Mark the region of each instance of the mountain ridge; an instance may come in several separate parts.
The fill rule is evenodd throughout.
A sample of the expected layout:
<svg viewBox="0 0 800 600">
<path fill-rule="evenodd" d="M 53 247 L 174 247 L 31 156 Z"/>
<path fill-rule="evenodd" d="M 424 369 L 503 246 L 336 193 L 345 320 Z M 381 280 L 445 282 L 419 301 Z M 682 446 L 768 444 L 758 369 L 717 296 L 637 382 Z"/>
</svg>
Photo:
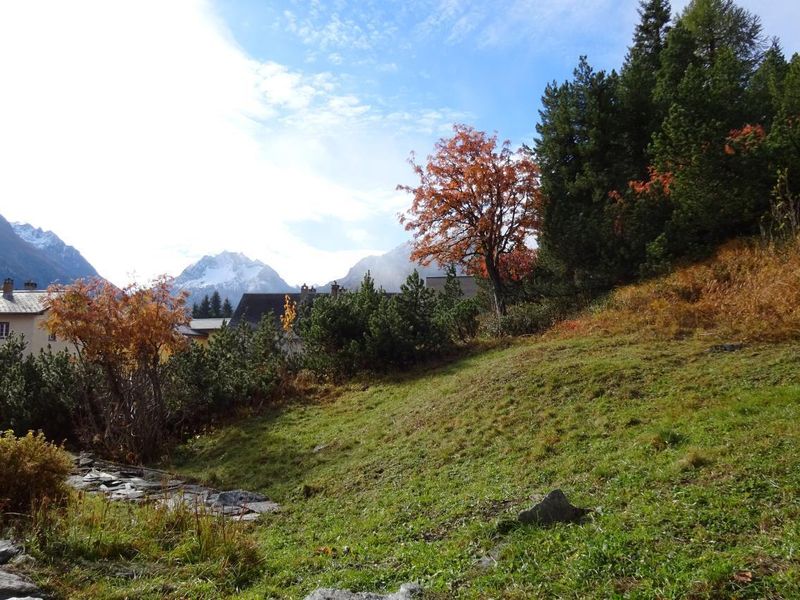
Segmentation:
<svg viewBox="0 0 800 600">
<path fill-rule="evenodd" d="M 17 288 L 21 287 L 27 281 L 34 281 L 41 289 L 56 283 L 65 284 L 79 278 L 99 276 L 97 272 L 91 264 L 86 261 L 77 249 L 64 243 L 55 233 L 38 228 L 26 223 L 11 223 L 0 214 L 0 277 L 13 279 Z"/>
</svg>

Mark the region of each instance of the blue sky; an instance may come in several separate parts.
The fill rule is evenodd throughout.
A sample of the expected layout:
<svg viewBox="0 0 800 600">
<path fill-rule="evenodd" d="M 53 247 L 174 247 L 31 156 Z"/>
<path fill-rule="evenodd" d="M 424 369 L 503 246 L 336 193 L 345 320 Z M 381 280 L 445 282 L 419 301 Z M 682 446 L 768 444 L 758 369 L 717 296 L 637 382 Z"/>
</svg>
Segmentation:
<svg viewBox="0 0 800 600">
<path fill-rule="evenodd" d="M 581 53 L 598 69 L 619 67 L 637 21 L 636 0 L 302 0 L 9 0 L 0 5 L 0 131 L 0 160 L 6 173 L 0 180 L 0 215 L 51 229 L 81 250 L 100 272 L 119 284 L 165 272 L 174 275 L 201 256 L 231 249 L 265 261 L 292 283 L 325 281 L 342 276 L 359 257 L 388 250 L 408 238 L 395 219 L 409 200 L 395 185 L 414 182 L 406 160 L 412 150 L 423 158 L 455 122 L 465 122 L 521 144 L 533 140 L 540 96 L 547 82 L 568 78 Z M 799 49 L 800 1 L 744 2 L 740 4 L 762 16 L 767 34 L 781 36 L 788 54 Z"/>
</svg>

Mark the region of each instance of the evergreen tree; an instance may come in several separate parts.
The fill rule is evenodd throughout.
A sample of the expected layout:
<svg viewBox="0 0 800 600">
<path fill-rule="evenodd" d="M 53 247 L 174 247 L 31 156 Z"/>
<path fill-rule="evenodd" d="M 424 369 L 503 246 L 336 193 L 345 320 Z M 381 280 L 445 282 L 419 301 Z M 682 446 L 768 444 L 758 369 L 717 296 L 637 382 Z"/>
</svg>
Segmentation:
<svg viewBox="0 0 800 600">
<path fill-rule="evenodd" d="M 562 265 L 566 277 L 579 287 L 591 289 L 604 288 L 617 279 L 622 266 L 613 246 L 612 224 L 607 214 L 610 191 L 623 187 L 629 178 L 620 156 L 624 156 L 624 138 L 620 129 L 623 120 L 618 99 L 618 77 L 615 73 L 595 72 L 582 56 L 572 81 L 558 85 L 554 83 L 546 86 L 534 152 L 541 168 L 541 186 L 544 202 L 539 240 L 541 252 Z"/>
<path fill-rule="evenodd" d="M 210 317 L 217 318 L 222 317 L 222 305 L 221 301 L 220 294 L 215 290 L 212 295 L 210 301 Z"/>
<path fill-rule="evenodd" d="M 662 234 L 649 245 L 648 262 L 660 264 L 675 256 L 703 249 L 727 237 L 754 231 L 759 215 L 764 211 L 773 177 L 762 157 L 756 154 L 733 151 L 728 139 L 745 130 L 765 109 L 754 106 L 748 90 L 764 52 L 759 19 L 727 0 L 692 0 L 668 36 L 662 59 L 658 95 L 668 108 L 666 118 L 652 146 L 654 167 L 661 173 L 669 173 L 671 181 L 670 201 L 672 209 Z"/>
<path fill-rule="evenodd" d="M 200 308 L 196 302 L 192 304 L 192 318 L 200 318 Z"/>
<path fill-rule="evenodd" d="M 209 297 L 208 295 L 205 295 L 202 300 L 200 304 L 198 313 L 200 318 L 211 318 L 211 307 Z"/>
<path fill-rule="evenodd" d="M 229 318 L 233 316 L 233 308 L 228 298 L 226 297 L 222 305 L 222 312 L 221 316 L 224 318 Z"/>
<path fill-rule="evenodd" d="M 642 0 L 639 10 L 640 21 L 635 30 L 633 44 L 630 48 L 620 75 L 620 99 L 623 117 L 622 124 L 628 171 L 631 179 L 642 179 L 646 177 L 649 164 L 648 147 L 654 134 L 658 129 L 664 117 L 663 112 L 655 100 L 655 91 L 662 52 L 664 48 L 669 27 L 671 12 L 668 0 Z"/>
</svg>

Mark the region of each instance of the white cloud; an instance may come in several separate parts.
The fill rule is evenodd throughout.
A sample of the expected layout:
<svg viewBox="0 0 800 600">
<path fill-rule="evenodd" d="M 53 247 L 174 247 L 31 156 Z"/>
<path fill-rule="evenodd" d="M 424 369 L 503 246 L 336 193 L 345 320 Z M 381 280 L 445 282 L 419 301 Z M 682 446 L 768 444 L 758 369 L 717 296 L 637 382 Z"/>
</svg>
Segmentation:
<svg viewBox="0 0 800 600">
<path fill-rule="evenodd" d="M 390 224 L 401 200 L 393 187 L 409 177 L 405 158 L 411 148 L 430 148 L 430 132 L 439 132 L 457 113 L 419 109 L 389 119 L 354 90 L 346 90 L 331 73 L 301 73 L 274 62 L 257 63 L 238 47 L 206 2 L 199 0 L 77 0 L 19 0 L 0 3 L 0 166 L 0 215 L 51 229 L 80 249 L 101 273 L 116 283 L 125 283 L 134 272 L 142 280 L 163 272 L 174 274 L 202 255 L 229 248 L 266 261 L 293 282 L 321 282 L 341 275 L 355 259 L 380 249 L 368 248 L 324 253 L 290 232 L 290 222 L 334 216 L 352 225 L 348 236 L 363 241 L 358 222 L 383 214 Z M 354 35 L 344 20 L 325 35 Z"/>
</svg>

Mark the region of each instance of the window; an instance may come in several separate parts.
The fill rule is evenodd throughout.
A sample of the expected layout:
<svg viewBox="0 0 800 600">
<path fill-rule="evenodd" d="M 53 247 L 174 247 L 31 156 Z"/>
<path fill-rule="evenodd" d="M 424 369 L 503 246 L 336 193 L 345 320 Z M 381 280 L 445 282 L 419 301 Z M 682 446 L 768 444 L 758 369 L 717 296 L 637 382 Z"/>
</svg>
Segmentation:
<svg viewBox="0 0 800 600">
<path fill-rule="evenodd" d="M 10 322 L 0 322 L 0 339 L 5 339 L 9 336 L 10 332 Z"/>
</svg>

